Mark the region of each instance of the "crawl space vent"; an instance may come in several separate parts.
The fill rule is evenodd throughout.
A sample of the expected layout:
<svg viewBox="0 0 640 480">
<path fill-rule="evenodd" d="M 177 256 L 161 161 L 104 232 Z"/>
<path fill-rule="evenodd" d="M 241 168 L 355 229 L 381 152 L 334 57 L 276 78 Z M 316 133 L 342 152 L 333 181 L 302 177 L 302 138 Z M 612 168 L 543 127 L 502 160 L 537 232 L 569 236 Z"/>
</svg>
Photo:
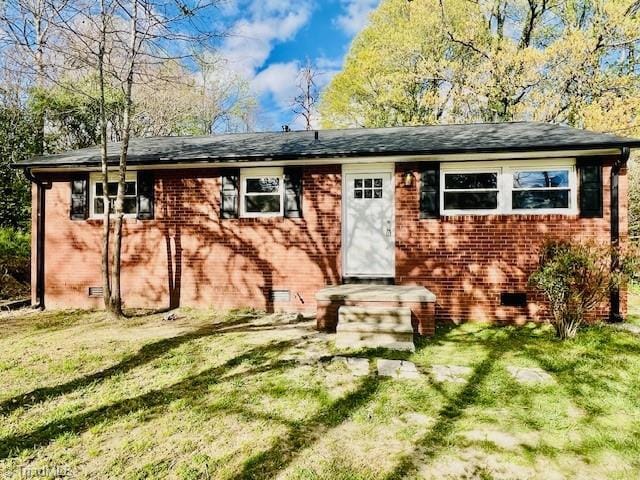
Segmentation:
<svg viewBox="0 0 640 480">
<path fill-rule="evenodd" d="M 527 305 L 527 294 L 520 292 L 502 292 L 500 296 L 500 303 L 502 306 L 523 307 Z"/>
<path fill-rule="evenodd" d="M 88 296 L 91 297 L 103 297 L 103 287 L 89 287 L 88 292 Z"/>
<path fill-rule="evenodd" d="M 277 302 L 290 302 L 290 291 L 288 290 L 272 290 L 271 293 L 271 299 L 274 303 Z"/>
</svg>

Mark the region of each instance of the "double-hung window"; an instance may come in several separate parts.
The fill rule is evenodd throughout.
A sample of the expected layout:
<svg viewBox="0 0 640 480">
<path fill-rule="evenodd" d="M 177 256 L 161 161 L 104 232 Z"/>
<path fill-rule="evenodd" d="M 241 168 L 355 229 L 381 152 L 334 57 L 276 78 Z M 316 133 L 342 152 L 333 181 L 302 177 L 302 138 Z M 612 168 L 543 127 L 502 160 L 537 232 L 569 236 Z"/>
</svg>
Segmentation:
<svg viewBox="0 0 640 480">
<path fill-rule="evenodd" d="M 283 168 L 252 168 L 250 169 L 243 169 L 240 176 L 241 184 L 241 198 L 240 205 L 242 217 L 258 217 L 283 216 L 283 195 L 284 191 L 283 172 Z"/>
<path fill-rule="evenodd" d="M 512 210 L 518 210 L 547 209 L 568 209 L 570 205 L 570 169 L 564 169 L 526 170 L 514 170 L 512 173 Z"/>
<path fill-rule="evenodd" d="M 577 180 L 574 159 L 547 159 L 545 160 L 522 160 L 487 162 L 476 162 L 468 167 L 459 163 L 441 163 L 441 215 L 479 214 L 515 214 L 519 213 L 536 214 L 562 213 L 577 214 Z"/>
<path fill-rule="evenodd" d="M 488 170 L 486 171 L 447 171 L 443 172 L 443 209 L 449 213 L 460 212 L 465 212 L 470 210 L 490 212 L 498 209 L 499 205 L 499 170 Z"/>
<path fill-rule="evenodd" d="M 104 204 L 102 175 L 99 173 L 90 175 L 90 217 L 101 217 L 104 213 Z M 125 188 L 123 206 L 123 211 L 126 216 L 135 216 L 137 213 L 137 182 L 135 173 L 128 173 L 125 179 Z M 110 175 L 108 185 L 108 195 L 110 212 L 113 213 L 117 194 L 118 182 L 115 175 Z"/>
</svg>

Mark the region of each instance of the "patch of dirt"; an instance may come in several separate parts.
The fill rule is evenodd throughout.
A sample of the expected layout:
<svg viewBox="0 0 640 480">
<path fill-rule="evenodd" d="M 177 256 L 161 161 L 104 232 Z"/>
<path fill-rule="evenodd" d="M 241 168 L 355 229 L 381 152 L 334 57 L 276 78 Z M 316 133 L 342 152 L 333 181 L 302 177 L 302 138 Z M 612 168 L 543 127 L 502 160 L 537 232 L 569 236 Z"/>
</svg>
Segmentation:
<svg viewBox="0 0 640 480">
<path fill-rule="evenodd" d="M 504 461 L 496 455 L 488 454 L 480 450 L 470 448 L 461 450 L 454 454 L 440 456 L 435 461 L 426 463 L 420 467 L 418 478 L 434 480 L 444 479 L 469 480 L 481 479 L 510 480 L 516 479 L 521 480 L 537 478 L 535 470 L 517 464 Z"/>
<path fill-rule="evenodd" d="M 347 420 L 337 427 L 332 429 L 321 435 L 318 442 L 298 454 L 296 460 L 285 470 L 281 472 L 276 478 L 281 479 L 289 478 L 292 471 L 299 470 L 312 471 L 316 473 L 316 478 L 332 478 L 332 475 L 322 471 L 326 459 L 334 458 L 344 459 L 344 467 L 354 471 L 366 471 L 374 464 L 376 471 L 392 471 L 400 457 L 412 451 L 412 444 L 407 440 L 399 440 L 398 430 L 402 427 L 395 425 L 373 425 L 352 420 Z"/>
<path fill-rule="evenodd" d="M 477 430 L 466 431 L 462 434 L 468 441 L 489 442 L 494 444 L 498 447 L 507 450 L 512 450 L 517 449 L 523 446 L 534 447 L 539 441 L 540 437 L 539 433 L 535 432 L 520 433 L 515 435 L 510 433 L 493 430 Z"/>
</svg>

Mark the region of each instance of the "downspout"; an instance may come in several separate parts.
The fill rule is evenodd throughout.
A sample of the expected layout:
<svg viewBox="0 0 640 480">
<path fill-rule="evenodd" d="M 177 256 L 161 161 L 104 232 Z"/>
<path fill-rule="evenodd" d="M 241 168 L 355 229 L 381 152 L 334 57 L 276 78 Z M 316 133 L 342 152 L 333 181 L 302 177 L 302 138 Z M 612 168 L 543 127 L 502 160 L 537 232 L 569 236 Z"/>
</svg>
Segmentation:
<svg viewBox="0 0 640 480">
<path fill-rule="evenodd" d="M 25 168 L 24 173 L 27 179 L 37 187 L 37 194 L 36 213 L 37 217 L 36 226 L 36 298 L 37 303 L 33 306 L 34 308 L 45 309 L 44 292 L 44 269 L 45 265 L 44 252 L 45 213 L 45 187 L 42 182 L 35 176 L 29 168 Z"/>
<path fill-rule="evenodd" d="M 619 174 L 621 167 L 627 163 L 630 155 L 630 147 L 623 147 L 621 155 L 615 162 L 611 170 L 610 187 L 610 201 L 611 205 L 610 216 L 610 224 L 611 247 L 616 253 L 619 249 L 620 243 L 619 208 L 619 190 L 618 186 L 619 178 Z M 622 322 L 623 318 L 620 312 L 620 293 L 619 288 L 615 287 L 610 294 L 610 309 L 609 322 Z M 619 267 L 619 260 L 618 256 L 614 254 L 611 261 L 611 271 L 617 271 Z"/>
</svg>

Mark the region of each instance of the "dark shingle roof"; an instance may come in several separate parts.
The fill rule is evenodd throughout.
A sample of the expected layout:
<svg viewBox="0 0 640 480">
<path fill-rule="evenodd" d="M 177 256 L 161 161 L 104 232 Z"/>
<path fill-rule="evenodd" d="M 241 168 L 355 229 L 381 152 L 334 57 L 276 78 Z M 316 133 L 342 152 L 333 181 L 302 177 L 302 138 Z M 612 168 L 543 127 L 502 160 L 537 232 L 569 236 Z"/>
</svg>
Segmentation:
<svg viewBox="0 0 640 480">
<path fill-rule="evenodd" d="M 640 140 L 599 133 L 558 125 L 534 122 L 514 122 L 508 123 L 468 124 L 364 129 L 319 130 L 319 139 L 315 140 L 313 131 L 232 134 L 192 137 L 156 137 L 131 139 L 128 160 L 129 165 L 190 163 L 199 162 L 243 161 L 389 155 L 416 155 L 524 151 L 573 150 L 630 147 L 640 147 Z M 56 166 L 80 167 L 100 165 L 99 146 L 59 154 L 36 157 L 13 166 L 20 167 L 46 167 Z M 110 162 L 117 163 L 120 144 L 114 143 L 107 148 Z"/>
</svg>

